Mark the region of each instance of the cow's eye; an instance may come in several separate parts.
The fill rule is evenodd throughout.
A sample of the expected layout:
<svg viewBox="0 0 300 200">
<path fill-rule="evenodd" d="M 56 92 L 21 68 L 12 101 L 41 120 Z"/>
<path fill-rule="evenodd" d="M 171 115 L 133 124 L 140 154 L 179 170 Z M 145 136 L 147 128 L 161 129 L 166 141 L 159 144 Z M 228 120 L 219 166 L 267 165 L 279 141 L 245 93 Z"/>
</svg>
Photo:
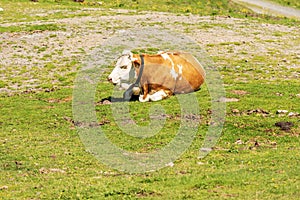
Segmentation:
<svg viewBox="0 0 300 200">
<path fill-rule="evenodd" d="M 119 67 L 122 69 L 127 69 L 127 65 L 125 65 L 123 66 Z"/>
</svg>

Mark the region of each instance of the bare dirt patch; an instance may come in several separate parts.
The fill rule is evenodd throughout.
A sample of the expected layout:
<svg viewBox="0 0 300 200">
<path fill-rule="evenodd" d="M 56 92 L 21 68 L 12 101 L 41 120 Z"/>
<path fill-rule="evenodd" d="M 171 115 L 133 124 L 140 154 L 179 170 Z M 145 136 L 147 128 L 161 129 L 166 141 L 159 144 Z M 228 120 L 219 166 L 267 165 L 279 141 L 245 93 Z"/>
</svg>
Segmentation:
<svg viewBox="0 0 300 200">
<path fill-rule="evenodd" d="M 239 62 L 252 62 L 252 65 L 259 65 L 263 73 L 268 74 L 272 77 L 299 78 L 299 72 L 292 70 L 300 68 L 299 60 L 300 56 L 300 27 L 261 23 L 253 20 L 224 17 L 202 17 L 194 15 L 176 15 L 167 13 L 151 12 L 143 12 L 130 15 L 126 12 L 122 13 L 118 11 L 118 15 L 104 16 L 95 16 L 91 10 L 91 15 L 79 17 L 61 19 L 50 21 L 53 23 L 63 27 L 63 30 L 51 31 L 19 32 L 8 32 L 0 33 L 0 47 L 1 51 L 0 58 L 0 77 L 3 82 L 0 92 L 18 92 L 30 89 L 36 89 L 50 85 L 58 85 L 63 86 L 66 78 L 68 74 L 75 73 L 79 69 L 82 62 L 90 52 L 108 38 L 120 31 L 135 27 L 139 29 L 150 26 L 164 28 L 186 34 L 198 42 L 215 59 L 216 64 L 222 67 L 233 69 L 238 72 L 240 68 L 239 64 L 232 63 L 228 63 L 228 60 Z M 281 74 L 275 73 L 277 69 L 287 69 Z M 28 24 L 42 24 L 46 22 L 37 21 L 35 22 L 28 22 Z M 11 24 L 7 23 L 2 26 L 17 26 L 18 23 Z M 21 22 L 20 25 L 26 25 L 26 22 Z M 260 61 L 257 57 L 263 58 Z M 271 64 L 268 58 L 272 60 Z M 248 73 L 251 75 L 251 69 Z"/>
</svg>

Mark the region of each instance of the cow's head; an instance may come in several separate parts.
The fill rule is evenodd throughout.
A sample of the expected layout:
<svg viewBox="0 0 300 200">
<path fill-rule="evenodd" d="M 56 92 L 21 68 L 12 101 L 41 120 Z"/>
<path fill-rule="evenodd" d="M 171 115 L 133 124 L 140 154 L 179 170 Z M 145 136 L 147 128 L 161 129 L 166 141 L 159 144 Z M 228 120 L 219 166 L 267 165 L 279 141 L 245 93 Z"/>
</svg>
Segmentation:
<svg viewBox="0 0 300 200">
<path fill-rule="evenodd" d="M 116 63 L 115 67 L 111 73 L 108 77 L 108 80 L 114 84 L 115 85 L 117 85 L 124 89 L 126 89 L 133 83 L 137 76 L 133 64 L 137 59 L 133 57 L 133 54 L 129 51 L 125 51 L 127 50 L 123 51 L 122 56 L 119 57 Z"/>
</svg>

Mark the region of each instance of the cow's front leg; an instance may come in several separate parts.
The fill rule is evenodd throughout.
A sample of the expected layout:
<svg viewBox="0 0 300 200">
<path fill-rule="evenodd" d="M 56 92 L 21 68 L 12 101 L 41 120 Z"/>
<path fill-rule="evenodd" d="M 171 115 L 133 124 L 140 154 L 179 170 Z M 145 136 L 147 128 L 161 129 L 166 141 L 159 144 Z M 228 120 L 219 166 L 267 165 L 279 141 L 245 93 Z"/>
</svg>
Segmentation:
<svg viewBox="0 0 300 200">
<path fill-rule="evenodd" d="M 156 92 L 153 94 L 149 96 L 151 97 L 149 97 L 151 101 L 158 101 L 168 97 L 169 92 L 168 92 L 164 90 L 160 90 Z"/>
<path fill-rule="evenodd" d="M 142 86 L 143 92 L 144 93 L 139 96 L 139 101 L 142 102 L 148 102 L 150 100 L 149 89 L 149 85 L 147 84 L 145 84 Z"/>
</svg>

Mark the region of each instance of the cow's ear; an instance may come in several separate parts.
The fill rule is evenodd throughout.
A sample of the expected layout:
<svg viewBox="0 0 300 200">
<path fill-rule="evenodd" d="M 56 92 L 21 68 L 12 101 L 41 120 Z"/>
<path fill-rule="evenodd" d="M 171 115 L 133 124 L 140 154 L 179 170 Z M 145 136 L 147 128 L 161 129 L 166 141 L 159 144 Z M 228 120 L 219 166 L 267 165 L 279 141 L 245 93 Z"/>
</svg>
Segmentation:
<svg viewBox="0 0 300 200">
<path fill-rule="evenodd" d="M 130 55 L 131 53 L 131 51 L 129 50 L 123 50 L 122 55 Z"/>
</svg>

